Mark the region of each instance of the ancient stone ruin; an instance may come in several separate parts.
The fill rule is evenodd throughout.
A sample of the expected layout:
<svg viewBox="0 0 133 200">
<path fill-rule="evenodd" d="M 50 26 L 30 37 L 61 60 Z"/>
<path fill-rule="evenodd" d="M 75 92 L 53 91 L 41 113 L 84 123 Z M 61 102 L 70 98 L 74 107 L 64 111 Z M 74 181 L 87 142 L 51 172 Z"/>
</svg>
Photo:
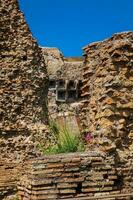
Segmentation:
<svg viewBox="0 0 133 200">
<path fill-rule="evenodd" d="M 1 95 L 0 121 L 0 200 L 12 200 L 19 199 L 23 200 L 72 199 L 78 200 L 97 199 L 120 200 L 133 199 L 133 32 L 125 32 L 117 34 L 106 40 L 88 45 L 84 49 L 84 56 L 81 58 L 66 58 L 57 48 L 39 47 L 32 35 L 19 8 L 17 0 L 1 0 L 0 13 L 1 16 L 0 21 L 1 52 L 0 56 L 1 68 L 1 87 L 0 91 Z M 42 151 L 38 147 L 41 141 L 46 148 L 51 143 L 55 143 L 55 137 L 48 129 L 48 125 L 50 118 L 55 119 L 61 124 L 65 123 L 75 132 L 84 136 L 88 133 L 91 139 L 86 144 L 86 151 L 82 153 L 63 154 L 59 155 L 44 156 Z"/>
<path fill-rule="evenodd" d="M 67 58 L 63 56 L 63 55 L 58 49 L 54 48 L 42 48 L 44 58 L 47 64 L 47 68 L 49 77 L 49 91 L 51 91 L 52 92 L 48 94 L 50 101 L 52 98 L 53 93 L 55 93 L 55 100 L 56 102 L 67 103 L 71 103 L 77 101 L 80 99 L 81 85 L 82 78 L 82 74 L 83 58 L 81 57 L 67 57 Z"/>
<path fill-rule="evenodd" d="M 1 37 L 0 43 L 1 51 L 0 55 L 1 73 L 1 85 L 0 94 L 1 92 L 0 123 L 0 199 L 14 188 L 14 181 L 18 178 L 17 169 L 15 172 L 15 167 L 21 162 L 30 158 L 36 157 L 41 154 L 36 147 L 38 140 L 43 140 L 46 144 L 46 136 L 51 141 L 51 135 L 47 132 L 46 124 L 48 119 L 46 101 L 47 97 L 48 77 L 44 60 L 41 49 L 38 46 L 35 40 L 34 40 L 26 23 L 23 15 L 18 6 L 17 0 L 2 0 L 0 3 L 0 39 Z"/>
<path fill-rule="evenodd" d="M 129 181 L 131 185 L 133 180 L 129 180 L 129 176 L 132 176 L 132 172 L 129 172 L 132 170 L 131 166 L 124 166 L 123 171 L 124 181 L 127 186 L 123 188 L 122 184 L 123 177 L 119 174 L 120 169 L 117 170 L 115 165 L 114 158 L 103 153 L 91 152 L 92 151 L 84 153 L 66 154 L 56 156 L 44 157 L 39 159 L 32 163 L 31 169 L 28 175 L 23 176 L 18 186 L 19 194 L 20 199 L 24 200 L 33 199 L 47 199 L 82 200 L 97 200 L 101 199 L 114 200 L 122 200 L 131 199 L 133 192 L 131 189 L 132 185 L 128 188 Z M 122 193 L 122 188 L 124 191 Z"/>
<path fill-rule="evenodd" d="M 45 61 L 46 61 L 49 78 L 48 102 L 48 112 L 49 118 L 56 119 L 56 122 L 57 120 L 59 124 L 66 124 L 72 131 L 73 132 L 79 132 L 80 126 L 80 113 L 82 102 L 81 104 L 82 99 L 81 96 L 82 76 L 83 58 L 81 57 L 64 57 L 62 53 L 56 48 L 49 48 L 43 47 L 42 49 Z"/>
<path fill-rule="evenodd" d="M 25 22 L 23 14 L 19 10 L 16 0 L 8 1 L 2 0 L 1 5 L 0 11 L 1 15 L 1 55 L 1 98 L 2 96 L 1 103 L 1 144 L 0 153 L 3 158 L 7 157 L 13 159 L 22 159 L 19 157 L 23 156 L 25 157 L 26 152 L 32 154 L 33 152 L 33 143 L 31 140 L 31 134 L 32 124 L 39 123 L 46 124 L 47 118 L 47 111 L 46 102 L 48 79 L 46 68 L 42 54 L 41 49 L 37 45 L 36 41 L 33 39 L 28 27 Z M 22 151 L 25 153 L 22 155 Z"/>
<path fill-rule="evenodd" d="M 115 148 L 120 149 L 127 149 L 133 152 L 133 32 L 124 33 L 116 34 L 109 39 L 101 42 L 95 43 L 89 45 L 84 48 L 85 54 L 85 63 L 83 69 L 83 83 L 82 94 L 85 100 L 83 108 L 83 114 L 86 118 L 83 126 L 88 127 L 88 131 L 92 133 L 97 137 L 101 137 L 99 141 L 104 143 L 104 139 L 109 140 L 108 142 Z"/>
</svg>

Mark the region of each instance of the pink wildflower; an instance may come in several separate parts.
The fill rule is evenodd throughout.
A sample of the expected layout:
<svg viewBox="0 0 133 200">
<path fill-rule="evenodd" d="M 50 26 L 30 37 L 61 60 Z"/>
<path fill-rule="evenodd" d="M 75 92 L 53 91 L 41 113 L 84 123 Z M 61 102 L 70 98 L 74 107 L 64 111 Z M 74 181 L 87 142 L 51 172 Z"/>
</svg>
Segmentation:
<svg viewBox="0 0 133 200">
<path fill-rule="evenodd" d="M 86 142 L 91 142 L 93 138 L 92 134 L 91 133 L 87 133 L 87 135 L 85 137 Z"/>
</svg>

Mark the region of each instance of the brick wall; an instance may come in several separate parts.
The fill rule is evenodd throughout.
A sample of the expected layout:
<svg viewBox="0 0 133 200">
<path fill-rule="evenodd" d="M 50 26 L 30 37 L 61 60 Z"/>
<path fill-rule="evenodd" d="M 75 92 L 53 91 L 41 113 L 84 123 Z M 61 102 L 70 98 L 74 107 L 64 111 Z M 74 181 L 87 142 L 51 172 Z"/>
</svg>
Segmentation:
<svg viewBox="0 0 133 200">
<path fill-rule="evenodd" d="M 22 177 L 18 185 L 18 195 L 21 200 L 32 200 L 36 199 L 40 200 L 54 199 L 106 199 L 113 199 L 111 200 L 120 199 L 130 199 L 130 197 L 133 197 L 133 188 L 129 183 L 132 184 L 132 180 L 128 181 L 133 176 L 133 171 L 128 169 L 132 166 L 124 166 L 124 168 L 117 168 L 115 164 L 114 157 L 106 155 L 101 153 L 93 152 L 84 152 L 86 153 L 62 154 L 63 155 L 48 156 L 34 161 L 28 174 Z M 128 185 L 125 183 L 127 178 L 128 182 Z M 126 180 L 124 177 L 126 175 Z M 123 183 L 121 180 L 123 179 Z"/>
<path fill-rule="evenodd" d="M 0 162 L 0 199 L 6 200 L 13 200 L 15 199 L 14 196 L 16 194 L 17 190 L 17 181 L 19 181 L 20 177 L 25 174 L 25 172 L 29 170 L 32 162 L 29 161 L 27 162 L 22 161 L 24 162 L 19 163 L 14 160 L 15 161 L 11 160 L 1 159 Z"/>
</svg>

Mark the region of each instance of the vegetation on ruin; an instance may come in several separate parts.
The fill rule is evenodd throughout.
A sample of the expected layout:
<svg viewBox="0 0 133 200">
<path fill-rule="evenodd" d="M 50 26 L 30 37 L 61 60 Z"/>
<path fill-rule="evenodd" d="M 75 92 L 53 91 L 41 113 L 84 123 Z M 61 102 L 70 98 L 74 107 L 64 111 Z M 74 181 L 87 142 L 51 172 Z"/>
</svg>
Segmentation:
<svg viewBox="0 0 133 200">
<path fill-rule="evenodd" d="M 74 133 L 73 133 L 69 130 L 67 126 L 63 127 L 59 126 L 56 121 L 51 120 L 49 124 L 50 131 L 54 134 L 55 137 L 57 142 L 53 145 L 54 144 L 49 145 L 49 147 L 47 148 L 43 148 L 45 147 L 41 144 L 40 143 L 38 147 L 42 150 L 44 154 L 54 154 L 63 153 L 76 152 L 80 152 L 85 150 L 85 148 L 84 144 L 82 140 L 79 136 Z"/>
</svg>

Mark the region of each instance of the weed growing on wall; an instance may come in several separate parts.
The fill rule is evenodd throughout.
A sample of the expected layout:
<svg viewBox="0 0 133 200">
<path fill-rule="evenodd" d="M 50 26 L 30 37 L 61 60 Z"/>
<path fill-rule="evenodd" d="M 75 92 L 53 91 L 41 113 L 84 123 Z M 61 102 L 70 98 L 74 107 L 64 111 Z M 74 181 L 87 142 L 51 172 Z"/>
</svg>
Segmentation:
<svg viewBox="0 0 133 200">
<path fill-rule="evenodd" d="M 55 121 L 51 120 L 49 124 L 50 131 L 53 133 L 56 138 L 57 142 L 55 145 L 51 145 L 46 149 L 40 144 L 38 145 L 39 149 L 41 149 L 42 150 L 44 154 L 54 154 L 63 153 L 76 152 L 80 151 L 78 152 L 84 151 L 85 147 L 84 148 L 84 144 L 79 136 L 74 133 L 70 132 L 67 126 L 63 127 L 62 127 L 58 125 Z"/>
</svg>

